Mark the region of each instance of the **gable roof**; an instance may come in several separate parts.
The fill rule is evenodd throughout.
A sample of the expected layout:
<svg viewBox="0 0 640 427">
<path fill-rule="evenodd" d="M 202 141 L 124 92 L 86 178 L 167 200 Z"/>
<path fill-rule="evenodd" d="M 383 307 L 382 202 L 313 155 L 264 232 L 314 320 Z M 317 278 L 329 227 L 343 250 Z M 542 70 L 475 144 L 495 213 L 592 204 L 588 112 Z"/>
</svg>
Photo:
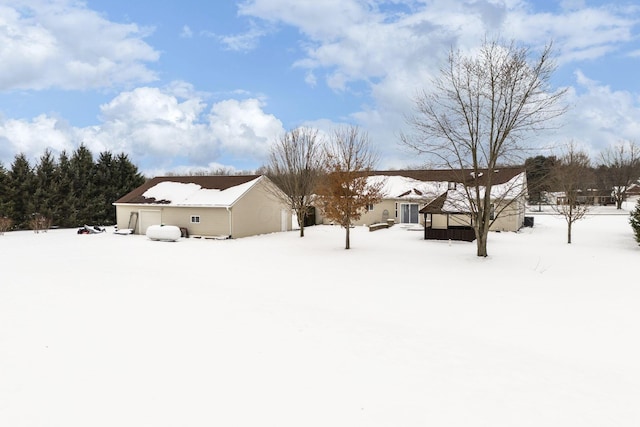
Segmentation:
<svg viewBox="0 0 640 427">
<path fill-rule="evenodd" d="M 152 178 L 139 187 L 117 200 L 114 204 L 148 204 L 178 206 L 231 206 L 249 189 L 261 179 L 261 175 L 220 175 L 216 176 L 168 176 Z"/>
</svg>

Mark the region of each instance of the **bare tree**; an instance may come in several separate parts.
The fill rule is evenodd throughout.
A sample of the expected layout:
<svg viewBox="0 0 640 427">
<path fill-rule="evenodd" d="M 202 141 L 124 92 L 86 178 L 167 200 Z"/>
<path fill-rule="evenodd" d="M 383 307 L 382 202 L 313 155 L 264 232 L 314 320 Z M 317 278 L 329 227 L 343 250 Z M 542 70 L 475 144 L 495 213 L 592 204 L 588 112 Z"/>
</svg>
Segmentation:
<svg viewBox="0 0 640 427">
<path fill-rule="evenodd" d="M 312 208 L 312 197 L 322 174 L 323 158 L 322 143 L 317 130 L 309 128 L 297 128 L 288 132 L 280 138 L 271 146 L 269 162 L 265 169 L 267 175 L 281 191 L 274 194 L 296 214 L 300 232 L 300 237 L 303 237 L 306 218 Z"/>
<path fill-rule="evenodd" d="M 368 136 L 357 128 L 353 126 L 336 130 L 326 150 L 326 167 L 327 173 L 318 191 L 319 201 L 325 216 L 345 228 L 346 232 L 345 249 L 350 249 L 350 230 L 352 222 L 358 220 L 369 205 L 378 203 L 382 198 L 383 181 L 371 182 L 367 178 L 373 169 L 377 159 L 375 154 L 371 151 Z"/>
<path fill-rule="evenodd" d="M 611 190 L 617 209 L 622 209 L 622 204 L 626 197 L 626 192 L 630 185 L 637 181 L 640 176 L 640 147 L 632 141 L 622 141 L 617 144 L 609 147 L 602 152 L 600 157 L 601 163 L 600 168 L 603 173 L 604 182 L 608 190 Z"/>
<path fill-rule="evenodd" d="M 531 53 L 529 49 L 512 44 L 503 44 L 497 41 L 485 41 L 476 55 L 466 56 L 458 51 L 451 51 L 445 68 L 441 70 L 439 78 L 434 79 L 432 90 L 423 92 L 416 97 L 414 115 L 406 119 L 415 132 L 401 137 L 404 144 L 417 152 L 428 156 L 440 166 L 460 171 L 460 181 L 466 183 L 469 169 L 474 176 L 504 166 L 522 163 L 525 151 L 524 138 L 532 132 L 538 132 L 550 126 L 551 120 L 563 114 L 566 109 L 559 104 L 565 91 L 552 91 L 549 83 L 555 66 L 552 56 L 551 44 L 547 45 L 538 56 L 530 60 Z M 482 180 L 472 180 L 465 188 L 477 240 L 477 256 L 487 256 L 487 236 L 492 222 L 490 208 L 493 182 L 490 173 Z"/>
<path fill-rule="evenodd" d="M 588 154 L 584 151 L 578 148 L 574 142 L 570 142 L 564 149 L 552 173 L 552 187 L 563 194 L 553 206 L 554 211 L 564 217 L 567 223 L 567 243 L 572 244 L 572 228 L 574 223 L 579 220 L 584 218 L 593 202 L 589 196 L 589 190 L 592 189 L 593 177 L 590 159 Z"/>
</svg>

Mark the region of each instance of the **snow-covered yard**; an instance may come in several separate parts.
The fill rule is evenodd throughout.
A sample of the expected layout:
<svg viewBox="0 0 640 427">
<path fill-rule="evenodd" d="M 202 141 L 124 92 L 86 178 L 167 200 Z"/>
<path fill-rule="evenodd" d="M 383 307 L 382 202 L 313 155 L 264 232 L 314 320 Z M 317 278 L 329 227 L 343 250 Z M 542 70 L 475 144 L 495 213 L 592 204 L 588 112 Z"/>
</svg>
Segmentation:
<svg viewBox="0 0 640 427">
<path fill-rule="evenodd" d="M 424 241 L 421 232 L 398 227 L 372 232 L 361 226 L 352 230 L 352 250 L 344 251 L 344 230 L 329 225 L 306 228 L 306 237 L 299 239 L 297 231 L 225 241 L 189 239 L 165 243 L 111 232 L 79 236 L 75 230 L 54 230 L 46 233 L 12 232 L 0 237 L 0 425 L 9 427 L 220 426 L 274 427 L 575 426 L 640 426 L 640 312 L 639 247 L 634 240 L 627 213 L 604 207 L 575 225 L 572 245 L 566 245 L 566 225 L 561 218 L 534 212 L 534 226 L 517 233 L 491 233 L 488 258 L 475 257 L 475 243 Z"/>
</svg>

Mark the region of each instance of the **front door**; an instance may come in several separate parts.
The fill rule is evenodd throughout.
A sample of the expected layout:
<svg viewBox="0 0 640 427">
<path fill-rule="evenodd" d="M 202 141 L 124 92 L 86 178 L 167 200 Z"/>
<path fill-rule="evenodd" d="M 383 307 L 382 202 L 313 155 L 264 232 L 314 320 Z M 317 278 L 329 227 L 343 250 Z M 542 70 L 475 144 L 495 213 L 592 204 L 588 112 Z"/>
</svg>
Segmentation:
<svg viewBox="0 0 640 427">
<path fill-rule="evenodd" d="M 401 223 L 419 224 L 419 204 L 401 204 Z"/>
</svg>

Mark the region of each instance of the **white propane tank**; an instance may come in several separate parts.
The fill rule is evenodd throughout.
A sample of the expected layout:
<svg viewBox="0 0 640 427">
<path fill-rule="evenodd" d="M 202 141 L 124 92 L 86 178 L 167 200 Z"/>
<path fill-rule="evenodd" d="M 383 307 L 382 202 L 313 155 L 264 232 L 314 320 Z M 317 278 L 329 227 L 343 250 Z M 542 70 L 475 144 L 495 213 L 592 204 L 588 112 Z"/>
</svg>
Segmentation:
<svg viewBox="0 0 640 427">
<path fill-rule="evenodd" d="M 159 241 L 174 241 L 178 240 L 181 236 L 181 231 L 179 227 L 171 225 L 150 225 L 146 231 L 146 235 L 149 239 Z"/>
</svg>

